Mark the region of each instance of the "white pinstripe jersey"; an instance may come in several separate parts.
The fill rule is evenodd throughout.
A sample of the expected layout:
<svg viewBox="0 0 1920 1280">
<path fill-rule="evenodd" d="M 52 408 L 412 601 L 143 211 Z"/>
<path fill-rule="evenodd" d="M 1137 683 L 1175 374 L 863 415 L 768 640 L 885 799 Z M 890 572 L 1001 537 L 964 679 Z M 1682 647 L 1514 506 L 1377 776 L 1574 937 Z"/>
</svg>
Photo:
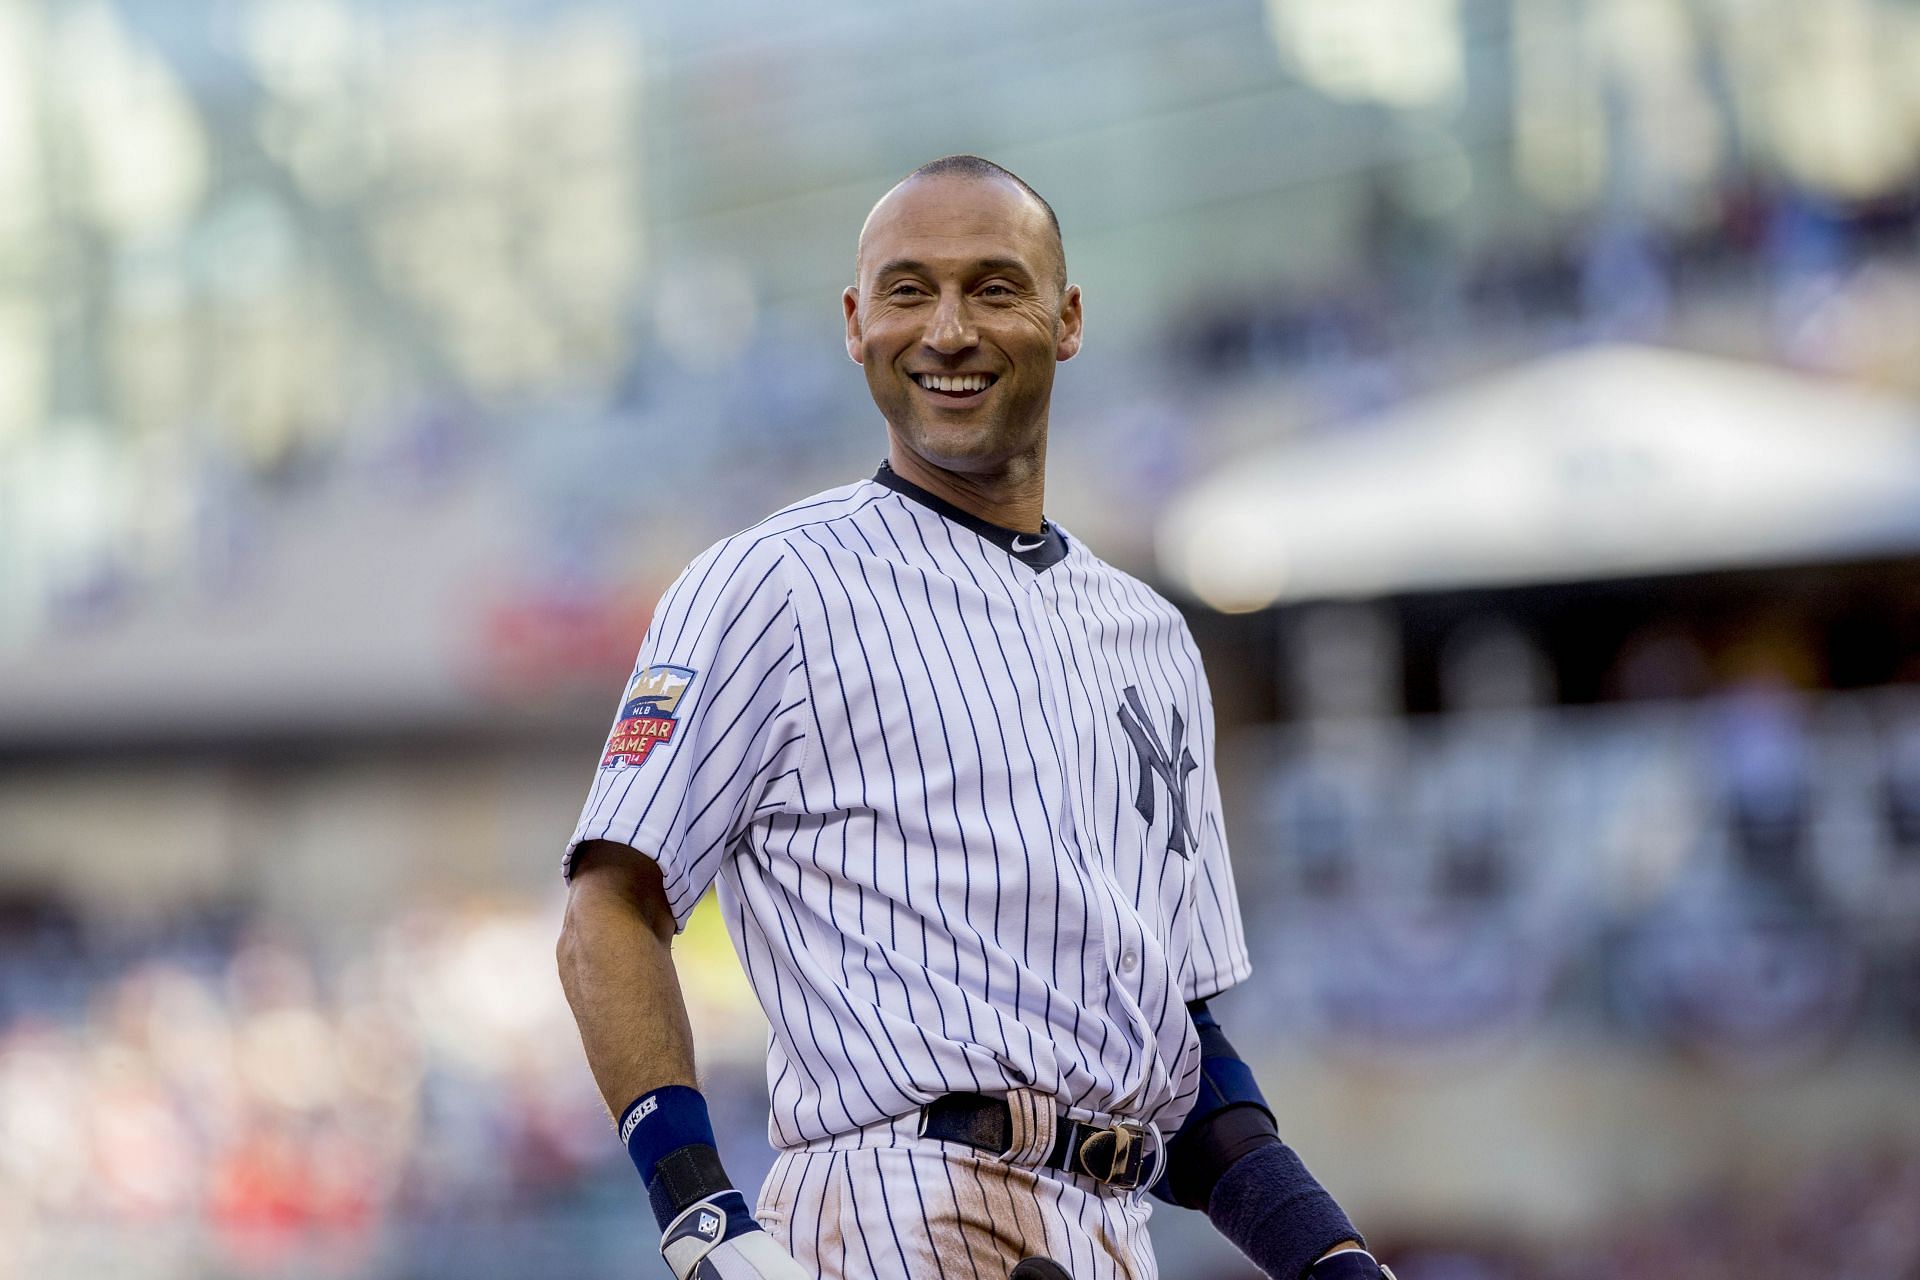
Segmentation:
<svg viewBox="0 0 1920 1280">
<path fill-rule="evenodd" d="M 788 1148 L 908 1113 L 942 1093 L 1039 1088 L 1076 1119 L 1154 1121 L 1170 1132 L 1192 1104 L 1200 1047 L 1183 1003 L 1234 986 L 1250 969 L 1220 815 L 1209 688 L 1185 622 L 1165 600 L 1049 525 L 1045 541 L 991 526 L 881 469 L 877 477 L 798 502 L 698 557 L 660 600 L 573 839 L 622 842 L 656 859 L 680 924 L 714 880 L 737 953 L 770 1021 L 771 1140 Z"/>
</svg>

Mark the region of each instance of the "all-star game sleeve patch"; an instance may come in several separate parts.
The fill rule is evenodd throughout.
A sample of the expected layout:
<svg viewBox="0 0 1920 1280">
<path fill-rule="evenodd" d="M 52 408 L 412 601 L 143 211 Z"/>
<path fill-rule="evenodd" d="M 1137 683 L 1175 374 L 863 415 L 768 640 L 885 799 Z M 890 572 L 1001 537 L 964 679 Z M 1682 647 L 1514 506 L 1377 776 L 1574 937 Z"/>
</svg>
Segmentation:
<svg viewBox="0 0 1920 1280">
<path fill-rule="evenodd" d="M 602 763 L 603 768 L 621 765 L 640 765 L 656 746 L 670 741 L 677 725 L 676 710 L 697 674 L 694 669 L 674 665 L 658 664 L 643 668 L 634 676 L 627 690 L 620 719 L 612 731 Z"/>
</svg>

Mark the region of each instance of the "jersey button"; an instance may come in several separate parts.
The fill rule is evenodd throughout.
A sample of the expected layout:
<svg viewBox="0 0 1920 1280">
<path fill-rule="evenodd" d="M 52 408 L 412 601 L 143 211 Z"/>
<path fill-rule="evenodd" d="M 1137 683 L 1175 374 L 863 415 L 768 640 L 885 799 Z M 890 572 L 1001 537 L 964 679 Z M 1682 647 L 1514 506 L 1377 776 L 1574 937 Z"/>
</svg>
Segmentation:
<svg viewBox="0 0 1920 1280">
<path fill-rule="evenodd" d="M 1123 973 L 1131 974 L 1138 968 L 1138 954 L 1132 950 L 1125 950 L 1120 957 L 1120 968 Z"/>
</svg>

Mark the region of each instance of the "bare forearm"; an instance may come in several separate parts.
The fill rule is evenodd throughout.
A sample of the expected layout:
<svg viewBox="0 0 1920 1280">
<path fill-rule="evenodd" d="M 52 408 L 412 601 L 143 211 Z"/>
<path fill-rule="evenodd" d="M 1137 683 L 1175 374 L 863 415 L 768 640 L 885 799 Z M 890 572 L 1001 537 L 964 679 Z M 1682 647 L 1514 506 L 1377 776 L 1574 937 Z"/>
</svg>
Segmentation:
<svg viewBox="0 0 1920 1280">
<path fill-rule="evenodd" d="M 617 867 L 580 873 L 570 893 L 558 954 L 561 981 L 579 1029 L 591 1072 L 611 1114 L 617 1116 L 637 1096 L 666 1085 L 695 1085 L 692 1039 L 682 995 L 671 957 L 672 919 L 646 882 L 612 874 Z"/>
</svg>

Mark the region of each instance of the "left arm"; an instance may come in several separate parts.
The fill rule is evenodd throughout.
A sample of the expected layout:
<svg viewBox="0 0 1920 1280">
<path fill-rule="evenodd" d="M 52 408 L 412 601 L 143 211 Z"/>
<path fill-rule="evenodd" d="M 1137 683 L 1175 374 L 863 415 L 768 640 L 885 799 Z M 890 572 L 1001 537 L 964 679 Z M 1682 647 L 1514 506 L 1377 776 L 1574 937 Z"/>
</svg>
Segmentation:
<svg viewBox="0 0 1920 1280">
<path fill-rule="evenodd" d="M 1153 1190 L 1161 1199 L 1206 1212 L 1213 1225 L 1275 1280 L 1377 1280 L 1384 1272 L 1364 1250 L 1363 1239 L 1340 1207 L 1279 1137 L 1275 1118 L 1253 1078 L 1206 1005 L 1206 997 L 1244 980 L 1251 968 L 1225 834 L 1215 759 L 1216 746 L 1212 696 L 1195 647 L 1193 701 L 1197 742 L 1201 763 L 1193 917 L 1187 922 L 1188 953 L 1183 968 L 1183 992 L 1203 1049 L 1200 1094 L 1182 1126 L 1166 1146 L 1167 1171 Z"/>
<path fill-rule="evenodd" d="M 1168 1141 L 1165 1172 L 1154 1188 L 1154 1195 L 1183 1207 L 1203 1210 L 1219 1231 L 1275 1280 L 1359 1280 L 1391 1274 L 1378 1266 L 1345 1213 L 1278 1135 L 1276 1121 L 1246 1063 L 1240 1059 L 1204 1000 L 1188 1005 L 1203 1048 L 1200 1093 L 1182 1128 Z"/>
</svg>

